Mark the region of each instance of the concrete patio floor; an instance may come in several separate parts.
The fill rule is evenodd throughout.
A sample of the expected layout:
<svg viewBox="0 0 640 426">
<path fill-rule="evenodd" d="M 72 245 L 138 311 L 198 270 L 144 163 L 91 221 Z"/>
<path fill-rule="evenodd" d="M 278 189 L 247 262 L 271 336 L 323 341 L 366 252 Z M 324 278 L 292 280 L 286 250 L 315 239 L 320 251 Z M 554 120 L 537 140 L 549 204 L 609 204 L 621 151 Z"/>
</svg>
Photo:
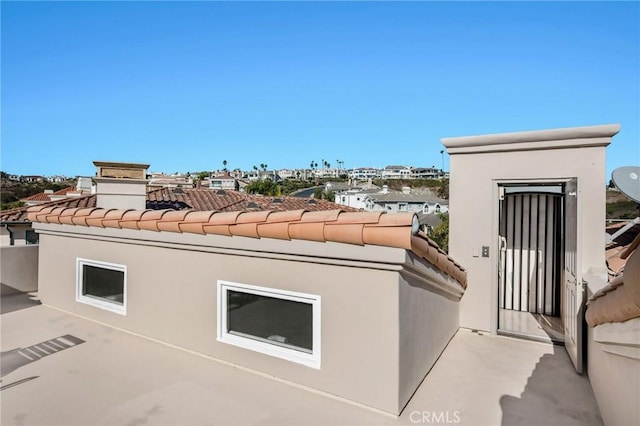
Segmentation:
<svg viewBox="0 0 640 426">
<path fill-rule="evenodd" d="M 458 332 L 401 415 L 397 418 L 236 368 L 41 305 L 31 302 L 23 295 L 2 296 L 2 342 L 1 425 L 381 425 L 414 424 L 515 425 L 600 425 L 602 421 L 587 377 L 575 374 L 563 347 L 502 337 L 479 334 L 464 330 Z"/>
</svg>

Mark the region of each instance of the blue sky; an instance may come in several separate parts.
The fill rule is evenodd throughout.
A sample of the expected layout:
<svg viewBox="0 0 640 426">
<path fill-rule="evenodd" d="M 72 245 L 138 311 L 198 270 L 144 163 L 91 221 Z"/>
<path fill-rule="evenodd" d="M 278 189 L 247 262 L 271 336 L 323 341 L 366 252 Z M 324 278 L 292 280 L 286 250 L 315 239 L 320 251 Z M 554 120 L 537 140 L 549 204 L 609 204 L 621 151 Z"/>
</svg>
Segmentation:
<svg viewBox="0 0 640 426">
<path fill-rule="evenodd" d="M 607 151 L 607 174 L 615 167 L 640 164 L 640 8 L 638 2 L 496 2 L 271 2 L 249 3 L 221 2 L 1 2 L 2 69 L 1 170 L 19 174 L 94 175 L 93 160 L 148 162 L 152 171 L 180 172 L 218 169 L 226 159 L 230 168 L 248 169 L 265 162 L 270 168 L 307 167 L 312 160 L 344 161 L 345 167 L 402 164 L 441 167 L 442 137 L 615 123 L 623 127 Z"/>
</svg>

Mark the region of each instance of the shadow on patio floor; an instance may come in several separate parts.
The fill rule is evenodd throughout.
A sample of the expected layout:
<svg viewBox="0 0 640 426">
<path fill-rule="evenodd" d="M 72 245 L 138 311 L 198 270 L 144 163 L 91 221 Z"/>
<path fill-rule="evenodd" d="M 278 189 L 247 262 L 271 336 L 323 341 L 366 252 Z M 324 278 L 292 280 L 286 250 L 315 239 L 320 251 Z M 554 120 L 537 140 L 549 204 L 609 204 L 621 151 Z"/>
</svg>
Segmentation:
<svg viewBox="0 0 640 426">
<path fill-rule="evenodd" d="M 35 306 L 40 305 L 41 303 L 34 293 L 26 293 L 20 292 L 4 284 L 0 284 L 1 288 L 0 305 L 0 314 L 8 313 Z"/>
<path fill-rule="evenodd" d="M 585 404 L 596 404 L 594 397 L 587 393 L 591 386 L 577 387 L 573 384 L 577 379 L 588 382 L 587 377 L 578 375 L 573 369 L 567 368 L 568 356 L 563 346 L 554 345 L 552 354 L 545 354 L 540 358 L 527 382 L 524 390 L 519 397 L 504 394 L 500 399 L 500 404 L 502 411 L 502 425 L 532 425 L 549 424 L 552 419 L 568 419 L 567 424 L 586 425 L 603 425 L 603 420 L 596 410 L 585 410 Z"/>
</svg>

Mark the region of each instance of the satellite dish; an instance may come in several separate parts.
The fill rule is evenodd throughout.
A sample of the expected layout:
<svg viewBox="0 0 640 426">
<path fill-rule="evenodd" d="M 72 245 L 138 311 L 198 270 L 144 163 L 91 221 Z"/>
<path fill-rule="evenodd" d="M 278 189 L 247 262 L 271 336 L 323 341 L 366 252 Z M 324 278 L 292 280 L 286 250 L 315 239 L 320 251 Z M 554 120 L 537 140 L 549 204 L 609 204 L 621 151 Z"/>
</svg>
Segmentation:
<svg viewBox="0 0 640 426">
<path fill-rule="evenodd" d="M 616 187 L 625 195 L 637 203 L 640 203 L 640 166 L 626 166 L 615 169 L 612 173 L 612 180 Z"/>
</svg>

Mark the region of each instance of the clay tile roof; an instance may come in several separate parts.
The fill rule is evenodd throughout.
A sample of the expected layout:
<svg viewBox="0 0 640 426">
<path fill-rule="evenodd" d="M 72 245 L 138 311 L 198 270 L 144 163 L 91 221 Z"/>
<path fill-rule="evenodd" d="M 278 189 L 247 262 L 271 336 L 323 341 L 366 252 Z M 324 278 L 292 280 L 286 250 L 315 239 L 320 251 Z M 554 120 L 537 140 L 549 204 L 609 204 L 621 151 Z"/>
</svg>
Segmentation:
<svg viewBox="0 0 640 426">
<path fill-rule="evenodd" d="M 50 196 L 53 195 L 65 195 L 69 192 L 72 192 L 76 190 L 76 186 L 70 186 L 54 192 L 48 193 L 44 192 L 38 193 L 28 197 L 23 198 L 19 201 L 40 201 L 47 202 L 51 201 Z"/>
<path fill-rule="evenodd" d="M 318 200 L 311 198 L 285 197 L 267 197 L 259 195 L 252 195 L 230 190 L 218 191 L 207 188 L 197 189 L 185 188 L 160 188 L 148 192 L 146 208 L 152 210 L 183 210 L 229 212 L 270 211 L 281 211 L 302 210 L 318 212 L 339 210 L 353 212 L 360 211 L 357 209 L 343 206 L 324 200 Z M 96 194 L 70 198 L 46 203 L 39 206 L 55 206 L 73 208 L 96 208 Z M 11 222 L 28 222 L 27 211 L 29 206 L 0 212 L 0 223 Z M 74 187 L 70 187 L 57 192 L 69 190 Z M 72 220 L 76 220 L 75 215 Z"/>
<path fill-rule="evenodd" d="M 358 245 L 375 245 L 402 248 L 425 260 L 458 282 L 462 287 L 466 287 L 466 271 L 445 253 L 423 233 L 412 235 L 412 226 L 415 216 L 410 213 L 360 212 L 344 212 L 340 210 L 317 212 L 310 212 L 303 209 L 291 211 L 273 211 L 225 212 L 182 210 L 139 211 L 108 209 L 70 209 L 62 207 L 46 207 L 39 206 L 29 209 L 30 220 L 47 223 L 60 223 L 63 218 L 67 224 L 70 216 L 81 215 L 84 223 L 89 226 L 121 228 L 126 222 L 127 228 L 134 229 L 169 232 L 182 232 L 290 240 L 291 239 L 324 242 L 335 242 Z"/>
<path fill-rule="evenodd" d="M 9 222 L 15 223 L 28 222 L 29 220 L 27 217 L 27 207 L 22 207 L 6 210 L 0 212 L 0 223 L 11 223 Z"/>
</svg>

